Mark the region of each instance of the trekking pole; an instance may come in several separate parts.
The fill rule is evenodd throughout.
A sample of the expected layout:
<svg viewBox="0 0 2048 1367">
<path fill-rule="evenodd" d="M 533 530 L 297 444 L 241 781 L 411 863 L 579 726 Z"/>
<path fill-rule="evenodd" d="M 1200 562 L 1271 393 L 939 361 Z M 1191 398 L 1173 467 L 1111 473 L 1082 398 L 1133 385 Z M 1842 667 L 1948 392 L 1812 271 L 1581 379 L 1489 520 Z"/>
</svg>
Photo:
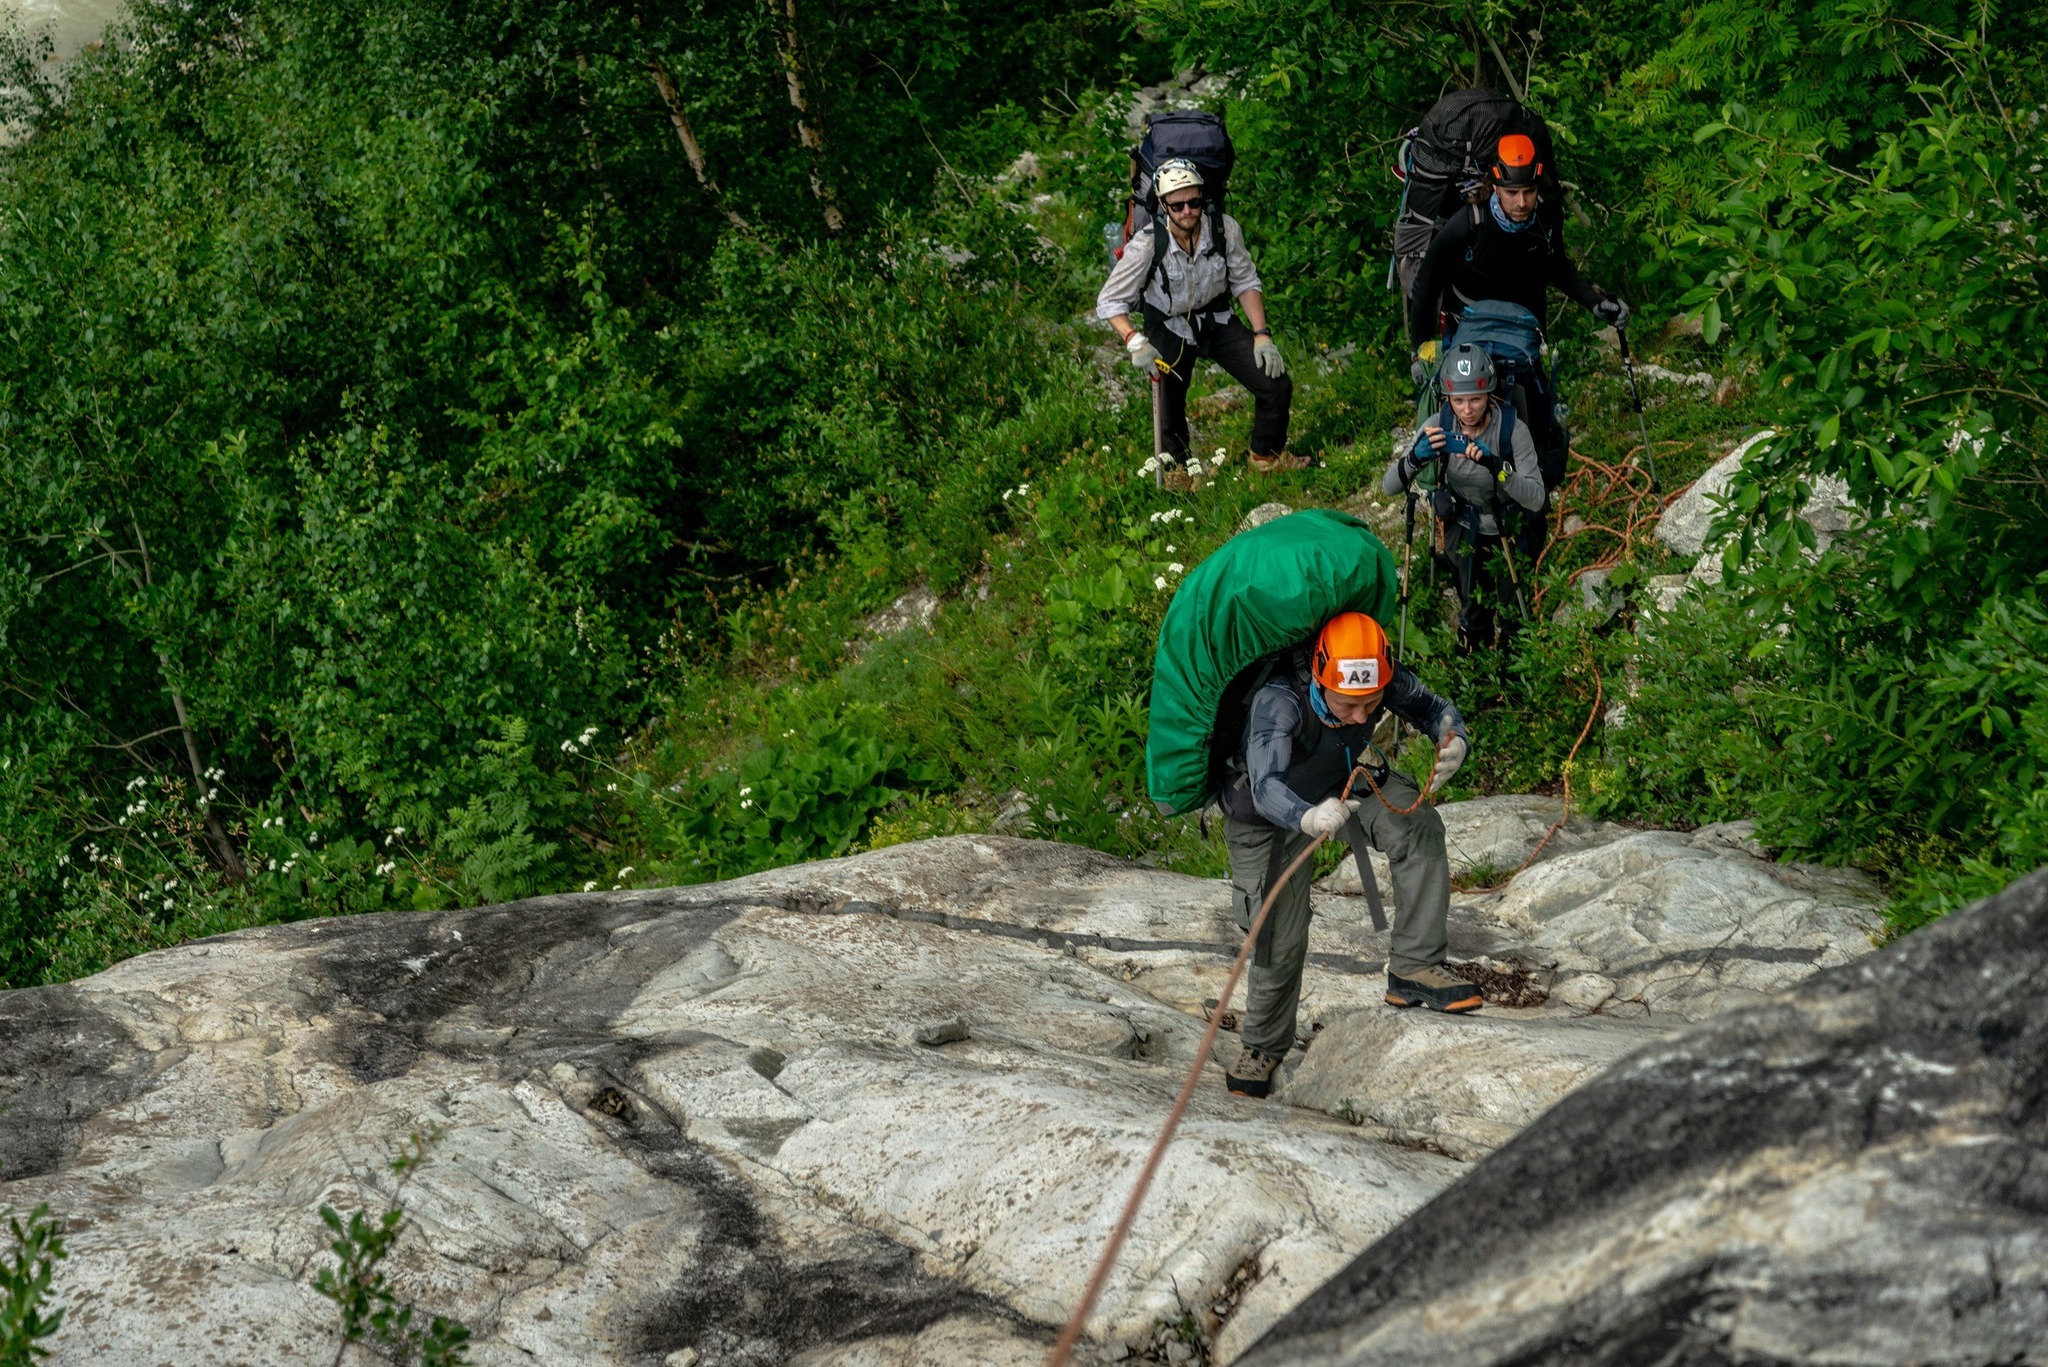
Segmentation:
<svg viewBox="0 0 2048 1367">
<path fill-rule="evenodd" d="M 1411 490 L 1406 500 L 1404 552 L 1400 606 L 1401 612 L 1397 653 L 1405 658 L 1405 635 L 1409 604 L 1412 588 L 1412 546 L 1414 531 L 1416 501 Z"/>
<path fill-rule="evenodd" d="M 1661 493 L 1661 486 L 1654 463 L 1654 456 L 1648 436 L 1644 406 L 1640 397 L 1634 365 L 1625 327 L 1617 327 L 1616 331 L 1628 385 L 1635 410 L 1639 420 L 1639 426 L 1643 442 L 1643 454 L 1652 483 L 1652 494 Z"/>
<path fill-rule="evenodd" d="M 1163 377 L 1155 372 L 1150 378 L 1152 403 L 1153 455 L 1155 487 L 1164 488 L 1165 458 L 1165 428 L 1162 383 Z M 1164 362 L 1158 362 L 1159 367 L 1163 367 Z"/>
<path fill-rule="evenodd" d="M 1525 622 L 1533 622 L 1517 571 L 1509 537 L 1504 532 L 1499 544 L 1507 565 L 1511 583 L 1514 588 L 1518 604 Z"/>
</svg>

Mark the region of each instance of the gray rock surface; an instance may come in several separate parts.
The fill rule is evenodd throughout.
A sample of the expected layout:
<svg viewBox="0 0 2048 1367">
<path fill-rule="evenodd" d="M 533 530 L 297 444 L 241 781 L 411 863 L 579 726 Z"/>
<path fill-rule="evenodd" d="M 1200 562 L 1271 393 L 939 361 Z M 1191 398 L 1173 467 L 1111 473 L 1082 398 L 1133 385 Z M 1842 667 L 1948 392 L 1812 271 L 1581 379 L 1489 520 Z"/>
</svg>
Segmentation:
<svg viewBox="0 0 2048 1367">
<path fill-rule="evenodd" d="M 1565 814 L 1563 799 L 1539 795 L 1503 795 L 1443 804 L 1437 809 L 1445 824 L 1447 849 L 1454 878 L 1468 878 L 1477 873 L 1501 879 L 1521 865 L 1536 849 L 1550 827 Z M 1610 842 L 1628 833 L 1627 828 L 1575 816 L 1558 830 L 1542 851 L 1545 859 Z M 1354 857 L 1349 855 L 1318 886 L 1323 891 L 1346 895 L 1362 895 Z M 1385 857 L 1375 854 L 1373 864 L 1383 892 L 1391 886 Z"/>
<path fill-rule="evenodd" d="M 266 928 L 141 957 L 75 984 L 0 995 L 0 1204 L 50 1203 L 68 1222 L 57 1362 L 331 1362 L 333 1310 L 310 1286 L 328 1256 L 316 1206 L 382 1209 L 394 1196 L 388 1162 L 412 1132 L 438 1127 L 441 1143 L 402 1194 L 415 1222 L 392 1265 L 400 1294 L 473 1326 L 475 1363 L 891 1364 L 1036 1361 L 1075 1299 L 1190 1060 L 1237 943 L 1227 886 L 1042 842 L 958 836 L 696 888 L 566 896 L 436 915 L 393 914 Z M 1855 887 L 1762 863 L 1732 840 L 1633 833 L 1541 863 L 1501 894 L 1458 899 L 1453 955 L 1529 964 L 1558 994 L 1544 1007 L 1450 1022 L 1382 1005 L 1384 949 L 1358 898 L 1317 896 L 1303 1020 L 1325 1028 L 1281 1070 L 1279 1104 L 1231 1101 L 1212 1066 L 1090 1327 L 1098 1341 L 1152 1343 L 1156 1327 L 1231 1287 L 1214 1354 L 1226 1362 L 1332 1274 L 1527 1122 L 1625 1052 L 1742 990 L 1769 990 L 1854 951 L 1871 909 Z"/>
<path fill-rule="evenodd" d="M 1746 438 L 1705 472 L 1662 513 L 1655 530 L 1656 537 L 1678 555 L 1697 557 L 1706 547 L 1709 528 L 1719 511 L 1719 505 L 1726 497 L 1729 484 L 1749 452 L 1756 446 L 1776 436 L 1775 429 L 1764 429 Z"/>
<path fill-rule="evenodd" d="M 1725 501 L 1732 478 L 1753 448 L 1776 435 L 1775 429 L 1765 429 L 1749 437 L 1713 465 L 1663 512 L 1654 531 L 1657 538 L 1676 553 L 1697 558 L 1684 583 L 1677 584 L 1677 592 L 1653 579 L 1652 594 L 1659 607 L 1668 611 L 1691 583 L 1718 584 L 1722 575 L 1722 542 L 1709 544 L 1709 530 Z M 1814 532 L 1818 550 L 1825 551 L 1835 538 L 1853 529 L 1861 515 L 1850 500 L 1846 484 L 1836 476 L 1822 476 L 1812 479 L 1812 495 L 1800 512 Z"/>
<path fill-rule="evenodd" d="M 1477 1367 L 1632 1367 L 1636 1364 L 2013 1364 L 2038 1361 L 2048 1330 L 2048 1014 L 2040 1006 L 2048 965 L 2048 870 L 1860 962 L 1835 968 L 1782 996 L 1721 1015 L 1632 1055 L 1573 1093 L 1309 1298 L 1240 1360 L 1261 1367 L 1366 1367 L 1442 1360 Z"/>
</svg>

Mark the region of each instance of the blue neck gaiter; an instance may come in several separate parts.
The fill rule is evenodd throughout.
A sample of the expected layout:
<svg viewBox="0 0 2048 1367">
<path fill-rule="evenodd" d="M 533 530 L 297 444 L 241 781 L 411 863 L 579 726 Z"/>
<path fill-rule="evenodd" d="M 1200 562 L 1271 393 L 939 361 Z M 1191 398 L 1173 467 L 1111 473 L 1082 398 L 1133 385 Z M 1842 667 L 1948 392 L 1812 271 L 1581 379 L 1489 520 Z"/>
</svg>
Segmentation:
<svg viewBox="0 0 2048 1367">
<path fill-rule="evenodd" d="M 1536 215 L 1532 214 L 1525 222 L 1517 223 L 1510 219 L 1504 212 L 1497 196 L 1489 196 L 1488 202 L 1494 222 L 1504 231 L 1512 234 L 1523 232 L 1536 224 Z"/>
<path fill-rule="evenodd" d="M 1326 726 L 1335 727 L 1340 724 L 1326 705 L 1320 683 L 1311 683 L 1308 691 L 1313 710 L 1317 716 Z"/>
</svg>

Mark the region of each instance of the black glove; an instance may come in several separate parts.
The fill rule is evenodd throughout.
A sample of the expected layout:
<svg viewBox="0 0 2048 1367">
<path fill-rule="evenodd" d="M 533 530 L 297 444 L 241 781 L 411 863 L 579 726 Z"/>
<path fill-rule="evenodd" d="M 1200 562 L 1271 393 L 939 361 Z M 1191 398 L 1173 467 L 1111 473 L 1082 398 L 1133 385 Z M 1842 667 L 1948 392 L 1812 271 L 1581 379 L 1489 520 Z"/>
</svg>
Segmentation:
<svg viewBox="0 0 2048 1367">
<path fill-rule="evenodd" d="M 1599 320 L 1618 329 L 1625 327 L 1630 316 L 1629 308 L 1624 301 L 1616 298 L 1605 298 L 1596 304 L 1592 311 Z"/>
</svg>

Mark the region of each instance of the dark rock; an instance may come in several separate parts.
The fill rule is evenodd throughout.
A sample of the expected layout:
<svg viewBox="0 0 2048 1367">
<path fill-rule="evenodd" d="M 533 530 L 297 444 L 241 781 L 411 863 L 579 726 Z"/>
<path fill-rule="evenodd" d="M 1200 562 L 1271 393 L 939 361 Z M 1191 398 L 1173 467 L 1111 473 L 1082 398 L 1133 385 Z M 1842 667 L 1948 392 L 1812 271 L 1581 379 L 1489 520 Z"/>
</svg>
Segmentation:
<svg viewBox="0 0 2048 1367">
<path fill-rule="evenodd" d="M 2043 1362 L 2048 1323 L 2048 869 L 1867 959 L 1827 971 L 1774 1001 L 1733 1011 L 1638 1052 L 1568 1098 L 1356 1259 L 1262 1337 L 1241 1360 L 1246 1366 L 1455 1362 L 1463 1367 L 1613 1364 L 1959 1364 Z"/>
</svg>

